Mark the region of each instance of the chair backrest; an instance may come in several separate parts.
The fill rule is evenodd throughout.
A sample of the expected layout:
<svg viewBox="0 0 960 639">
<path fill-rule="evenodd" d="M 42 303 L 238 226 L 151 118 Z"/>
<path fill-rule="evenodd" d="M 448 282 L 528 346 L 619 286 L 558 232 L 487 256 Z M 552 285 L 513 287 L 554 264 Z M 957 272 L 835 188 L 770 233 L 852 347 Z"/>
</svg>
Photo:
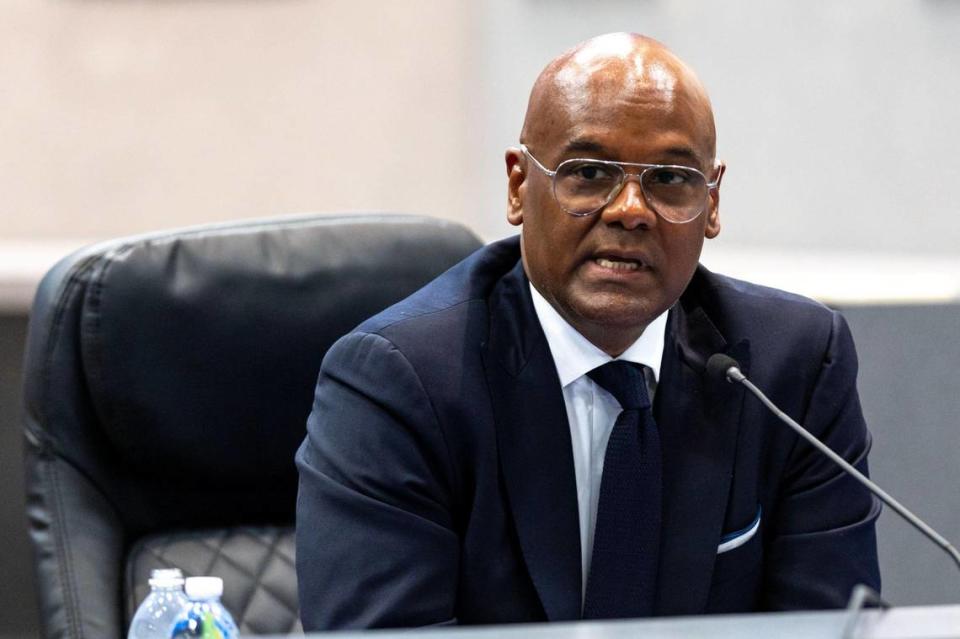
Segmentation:
<svg viewBox="0 0 960 639">
<path fill-rule="evenodd" d="M 84 249 L 60 261 L 41 282 L 31 314 L 24 376 L 28 516 L 40 588 L 41 623 L 46 637 L 121 638 L 145 589 L 150 568 L 178 566 L 187 574 L 214 574 L 225 578 L 225 601 L 246 634 L 294 632 L 298 626 L 292 536 L 297 480 L 292 456 L 302 439 L 321 359 L 332 342 L 368 316 L 405 297 L 480 246 L 479 240 L 462 226 L 450 222 L 398 215 L 309 215 L 198 227 L 117 240 Z"/>
</svg>

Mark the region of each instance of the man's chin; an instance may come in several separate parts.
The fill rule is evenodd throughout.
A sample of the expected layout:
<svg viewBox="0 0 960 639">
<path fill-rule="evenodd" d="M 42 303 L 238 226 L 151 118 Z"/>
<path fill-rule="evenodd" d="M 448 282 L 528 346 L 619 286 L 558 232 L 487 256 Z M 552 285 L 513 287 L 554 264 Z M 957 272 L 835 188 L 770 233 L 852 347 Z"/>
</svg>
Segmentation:
<svg viewBox="0 0 960 639">
<path fill-rule="evenodd" d="M 615 303 L 611 300 L 601 304 L 582 304 L 577 310 L 578 319 L 584 324 L 590 326 L 592 331 L 636 332 L 638 336 L 646 326 L 662 312 L 652 305 L 633 300 L 626 302 Z"/>
</svg>

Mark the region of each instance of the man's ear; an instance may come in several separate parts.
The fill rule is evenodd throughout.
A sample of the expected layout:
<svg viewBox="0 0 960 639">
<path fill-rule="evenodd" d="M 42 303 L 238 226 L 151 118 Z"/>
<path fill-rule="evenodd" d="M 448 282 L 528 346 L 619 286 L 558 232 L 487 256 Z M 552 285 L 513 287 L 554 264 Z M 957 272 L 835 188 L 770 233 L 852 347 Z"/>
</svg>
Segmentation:
<svg viewBox="0 0 960 639">
<path fill-rule="evenodd" d="M 525 167 L 526 159 L 522 151 L 515 147 L 509 147 L 505 153 L 505 159 L 508 178 L 508 193 L 507 220 L 511 225 L 518 226 L 523 223 L 523 213 L 522 202 L 526 172 Z"/>
<path fill-rule="evenodd" d="M 722 162 L 718 162 L 715 174 L 716 187 L 710 191 L 708 209 L 706 212 L 707 216 L 705 228 L 705 237 L 708 239 L 714 239 L 720 232 L 721 228 L 719 211 L 720 191 L 720 185 L 727 166 Z"/>
</svg>

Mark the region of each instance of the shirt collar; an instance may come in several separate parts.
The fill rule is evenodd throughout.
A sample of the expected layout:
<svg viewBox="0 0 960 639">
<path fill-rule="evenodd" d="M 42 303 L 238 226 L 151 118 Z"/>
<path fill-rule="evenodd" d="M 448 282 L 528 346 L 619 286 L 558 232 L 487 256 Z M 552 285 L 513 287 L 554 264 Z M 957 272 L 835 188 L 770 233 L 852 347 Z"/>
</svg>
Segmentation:
<svg viewBox="0 0 960 639">
<path fill-rule="evenodd" d="M 652 370 L 658 381 L 664 348 L 667 319 L 667 312 L 662 313 L 650 323 L 638 339 L 617 358 L 613 358 L 590 342 L 567 322 L 530 282 L 530 290 L 534 307 L 552 354 L 562 388 L 566 386 L 595 368 L 615 359 L 624 360 L 644 365 Z"/>
</svg>

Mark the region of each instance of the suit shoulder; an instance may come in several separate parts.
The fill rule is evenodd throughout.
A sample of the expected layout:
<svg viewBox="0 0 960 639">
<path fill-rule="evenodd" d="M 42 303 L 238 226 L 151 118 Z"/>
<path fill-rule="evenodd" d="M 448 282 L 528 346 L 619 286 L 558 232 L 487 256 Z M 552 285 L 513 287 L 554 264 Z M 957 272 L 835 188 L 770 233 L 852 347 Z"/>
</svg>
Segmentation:
<svg viewBox="0 0 960 639">
<path fill-rule="evenodd" d="M 435 279 L 413 294 L 371 317 L 355 328 L 353 332 L 377 334 L 398 345 L 428 341 L 441 341 L 467 332 L 475 332 L 483 322 L 488 297 L 501 278 L 515 266 L 519 257 L 519 239 L 514 237 L 485 246 Z"/>
<path fill-rule="evenodd" d="M 802 322 L 831 323 L 836 312 L 820 302 L 799 294 L 734 278 L 729 276 L 711 272 L 701 266 L 691 284 L 696 288 L 701 299 L 705 299 L 722 308 L 724 316 L 748 313 L 762 317 L 792 319 L 791 323 Z"/>
<path fill-rule="evenodd" d="M 700 266 L 688 290 L 691 296 L 685 298 L 690 304 L 702 306 L 719 331 L 730 341 L 747 340 L 762 352 L 776 352 L 780 346 L 816 359 L 822 357 L 838 337 L 849 342 L 849 331 L 841 314 L 819 302 L 801 295 L 713 273 Z"/>
</svg>

